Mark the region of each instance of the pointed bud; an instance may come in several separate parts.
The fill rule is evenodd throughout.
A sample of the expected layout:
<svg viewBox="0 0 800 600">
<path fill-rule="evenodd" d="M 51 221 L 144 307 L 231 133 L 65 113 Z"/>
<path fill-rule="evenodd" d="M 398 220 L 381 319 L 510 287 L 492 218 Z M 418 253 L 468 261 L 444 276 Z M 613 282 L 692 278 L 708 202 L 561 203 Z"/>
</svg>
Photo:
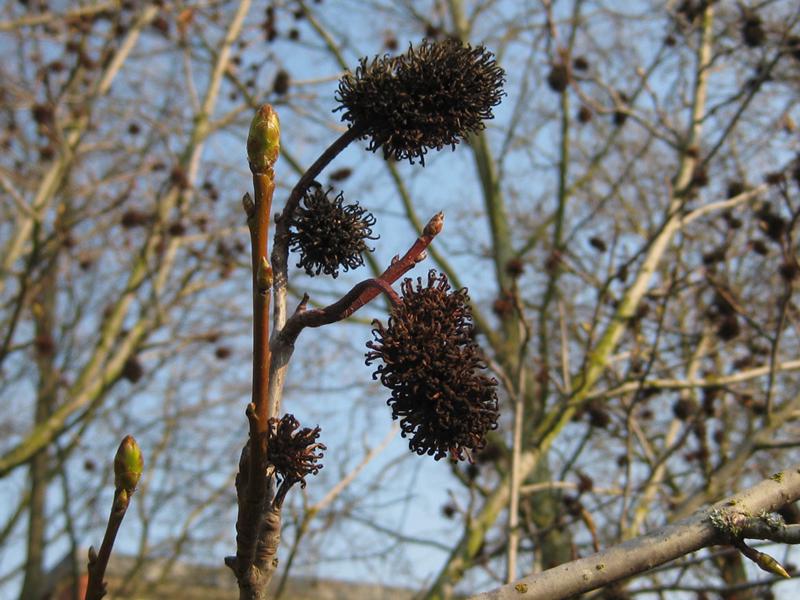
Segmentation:
<svg viewBox="0 0 800 600">
<path fill-rule="evenodd" d="M 440 233 L 443 227 L 444 219 L 444 213 L 440 211 L 434 215 L 426 225 L 423 231 L 424 236 L 432 237 Z"/>
<path fill-rule="evenodd" d="M 258 290 L 261 294 L 267 292 L 272 285 L 273 279 L 272 269 L 267 260 L 266 257 L 261 257 L 258 268 L 256 280 Z"/>
<path fill-rule="evenodd" d="M 88 551 L 88 560 L 89 564 L 92 564 L 96 562 L 98 558 L 98 554 L 94 546 L 90 546 L 89 550 Z"/>
<path fill-rule="evenodd" d="M 243 208 L 246 215 L 247 219 L 249 219 L 253 217 L 255 213 L 255 205 L 253 199 L 249 193 L 245 193 L 242 199 Z"/>
<path fill-rule="evenodd" d="M 128 435 L 122 441 L 115 456 L 114 463 L 115 485 L 116 489 L 120 490 L 124 490 L 130 494 L 134 491 L 142 474 L 144 463 L 142 453 L 136 441 L 132 436 Z"/>
<path fill-rule="evenodd" d="M 265 173 L 271 170 L 279 155 L 280 143 L 280 128 L 277 114 L 269 104 L 265 104 L 258 109 L 251 123 L 247 141 L 247 151 L 250 168 L 253 173 Z"/>
<path fill-rule="evenodd" d="M 785 578 L 790 579 L 791 577 L 782 565 L 774 558 L 762 552 L 758 552 L 756 560 L 757 565 L 763 570 Z"/>
</svg>

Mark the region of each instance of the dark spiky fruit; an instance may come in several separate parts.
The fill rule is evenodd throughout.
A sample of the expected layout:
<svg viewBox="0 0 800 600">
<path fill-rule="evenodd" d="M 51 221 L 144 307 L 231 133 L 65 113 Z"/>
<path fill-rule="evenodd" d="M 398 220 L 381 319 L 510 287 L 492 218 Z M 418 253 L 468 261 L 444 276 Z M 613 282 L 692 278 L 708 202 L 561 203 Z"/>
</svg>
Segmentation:
<svg viewBox="0 0 800 600">
<path fill-rule="evenodd" d="M 322 272 L 337 278 L 340 267 L 345 271 L 356 268 L 364 264 L 362 253 L 370 250 L 366 244 L 366 240 L 375 240 L 378 236 L 373 236 L 371 227 L 375 224 L 375 218 L 357 203 L 345 205 L 342 192 L 333 198 L 328 197 L 333 189 L 324 190 L 318 186 L 311 186 L 293 217 L 291 224 L 289 241 L 291 250 L 300 252 L 300 259 L 297 266 L 305 269 L 307 274 L 313 276 L 318 275 Z"/>
<path fill-rule="evenodd" d="M 393 419 L 400 419 L 402 435 L 408 437 L 410 449 L 420 455 L 432 455 L 436 461 L 450 454 L 452 460 L 470 458 L 469 451 L 482 449 L 486 444 L 486 433 L 496 428 L 498 416 L 496 389 L 497 381 L 483 373 L 486 366 L 473 339 L 472 316 L 466 289 L 451 291 L 446 277 L 430 270 L 425 286 L 419 277 L 415 284 L 408 278 L 402 284 L 403 300 L 393 308 L 387 327 L 376 321 L 373 328 L 374 341 L 368 342 L 367 364 L 382 361 L 373 376 L 392 392 L 387 403 L 391 406 Z"/>
<path fill-rule="evenodd" d="M 281 96 L 285 95 L 288 93 L 291 81 L 290 73 L 282 69 L 277 72 L 277 73 L 273 81 L 273 91 L 276 95 Z"/>
<path fill-rule="evenodd" d="M 129 209 L 121 216 L 121 224 L 123 228 L 128 229 L 136 227 L 148 225 L 153 220 L 153 215 L 137 209 Z"/>
<path fill-rule="evenodd" d="M 292 414 L 286 414 L 281 419 L 273 418 L 269 419 L 267 430 L 267 454 L 269 463 L 273 466 L 281 481 L 287 482 L 290 486 L 299 482 L 302 488 L 306 485 L 305 476 L 312 474 L 316 475 L 323 466 L 317 462 L 323 458 L 323 451 L 327 449 L 324 444 L 315 442 L 321 432 L 320 427 L 299 429 L 300 424 Z"/>
<path fill-rule="evenodd" d="M 757 47 L 762 45 L 766 39 L 766 35 L 763 28 L 761 19 L 756 13 L 749 13 L 745 15 L 741 31 L 744 42 L 749 47 Z"/>
<path fill-rule="evenodd" d="M 587 71 L 590 65 L 588 61 L 585 57 L 581 56 L 576 56 L 573 60 L 572 64 L 574 69 L 580 71 Z"/>
<path fill-rule="evenodd" d="M 508 260 L 505 267 L 506 273 L 510 276 L 514 278 L 518 278 L 523 274 L 525 266 L 524 262 L 519 258 L 513 258 Z"/>
<path fill-rule="evenodd" d="M 729 198 L 732 198 L 739 195 L 746 191 L 745 183 L 737 180 L 733 180 L 728 182 L 726 193 Z"/>
<path fill-rule="evenodd" d="M 336 98 L 340 105 L 336 110 L 343 110 L 342 120 L 358 131 L 362 139 L 369 139 L 369 151 L 382 149 L 385 157 L 398 160 L 419 158 L 422 164 L 427 150 L 454 146 L 470 134 L 484 128 L 483 121 L 493 117 L 492 108 L 499 104 L 503 95 L 504 72 L 496 63 L 493 54 L 481 46 L 474 47 L 449 39 L 438 42 L 425 41 L 397 57 L 382 56 L 371 59 L 362 58 L 355 73 L 347 72 L 340 81 Z"/>
<path fill-rule="evenodd" d="M 723 341 L 731 341 L 739 335 L 741 328 L 736 315 L 732 314 L 724 317 L 718 325 L 716 333 L 719 338 Z"/>
<path fill-rule="evenodd" d="M 617 126 L 622 126 L 626 121 L 628 117 L 628 106 L 629 98 L 624 92 L 618 91 L 619 103 L 613 114 L 613 123 Z"/>
<path fill-rule="evenodd" d="M 607 244 L 602 238 L 595 236 L 589 238 L 589 244 L 599 252 L 605 252 L 607 249 Z"/>
<path fill-rule="evenodd" d="M 568 86 L 570 78 L 569 68 L 563 63 L 553 64 L 547 78 L 548 86 L 555 92 L 560 93 L 566 90 Z"/>
<path fill-rule="evenodd" d="M 144 368 L 138 358 L 133 356 L 128 358 L 124 364 L 121 373 L 122 377 L 132 383 L 136 383 L 144 376 Z"/>
<path fill-rule="evenodd" d="M 796 60 L 800 61 L 800 36 L 789 36 L 786 40 L 786 51 Z"/>
</svg>

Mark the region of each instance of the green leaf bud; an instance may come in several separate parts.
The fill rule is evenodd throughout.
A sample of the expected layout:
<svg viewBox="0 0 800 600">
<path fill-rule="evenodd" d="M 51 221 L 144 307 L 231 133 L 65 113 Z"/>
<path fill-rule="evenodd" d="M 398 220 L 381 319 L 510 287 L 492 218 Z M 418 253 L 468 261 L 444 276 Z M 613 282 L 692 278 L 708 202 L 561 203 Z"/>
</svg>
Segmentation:
<svg viewBox="0 0 800 600">
<path fill-rule="evenodd" d="M 251 122 L 247 142 L 247 151 L 250 168 L 252 173 L 267 173 L 271 170 L 279 155 L 280 143 L 280 127 L 277 115 L 271 105 L 265 104 L 258 109 Z"/>
<path fill-rule="evenodd" d="M 128 435 L 122 441 L 115 456 L 114 461 L 115 489 L 124 490 L 130 494 L 134 492 L 143 471 L 144 462 L 141 450 L 136 441 L 132 436 Z"/>
</svg>

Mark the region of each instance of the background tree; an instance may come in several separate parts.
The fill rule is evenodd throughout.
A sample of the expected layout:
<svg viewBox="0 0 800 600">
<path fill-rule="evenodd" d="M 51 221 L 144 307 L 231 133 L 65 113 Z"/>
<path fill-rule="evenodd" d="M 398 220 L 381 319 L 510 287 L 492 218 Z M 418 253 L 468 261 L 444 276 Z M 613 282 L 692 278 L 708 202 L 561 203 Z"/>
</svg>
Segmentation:
<svg viewBox="0 0 800 600">
<path fill-rule="evenodd" d="M 447 212 L 447 233 L 429 248 L 430 259 L 457 288 L 468 285 L 479 340 L 501 386 L 499 428 L 474 465 L 425 464 L 399 457 L 382 473 L 368 469 L 334 500 L 326 496 L 388 432 L 384 389 L 352 387 L 343 398 L 308 386 L 368 383 L 369 369 L 343 379 L 341 365 L 362 362 L 371 315 L 385 320 L 385 308 L 371 307 L 354 321 L 302 339 L 288 376 L 287 398 L 327 431 L 359 426 L 367 441 L 326 439 L 329 459 L 306 497 L 290 499 L 298 513 L 284 530 L 288 566 L 320 569 L 330 557 L 343 554 L 355 575 L 402 564 L 435 598 L 457 588 L 474 591 L 608 547 L 675 519 L 794 463 L 797 337 L 794 296 L 796 282 L 798 14 L 793 2 L 640 4 L 623 8 L 612 2 L 451 2 L 323 2 L 96 5 L 77 9 L 8 3 L 2 10 L 3 47 L 17 62 L 3 67 L 3 103 L 2 336 L 4 435 L 0 465 L 8 508 L 2 530 L 7 547 L 27 546 L 25 565 L 3 563 L 6 574 L 25 573 L 23 594 L 32 594 L 47 553 L 82 543 L 102 525 L 92 509 L 105 474 L 90 470 L 127 431 L 135 434 L 149 459 L 127 548 L 140 556 L 168 556 L 163 577 L 180 557 L 215 561 L 229 549 L 234 500 L 231 492 L 248 368 L 230 368 L 249 352 L 246 237 L 237 199 L 248 187 L 241 145 L 252 110 L 266 99 L 277 105 L 285 148 L 277 172 L 276 208 L 299 172 L 343 129 L 332 96 L 343 70 L 356 68 L 359 56 L 404 52 L 409 41 L 455 37 L 493 49 L 507 74 L 507 96 L 490 128 L 453 153 L 427 154 L 425 169 L 347 150 L 322 176 L 375 214 L 380 242 L 366 260 L 377 273 L 436 210 Z M 701 553 L 632 582 L 615 594 L 683 591 L 752 598 L 772 586 L 733 550 Z M 295 273 L 293 290 L 324 306 L 364 276 L 348 273 L 324 285 Z M 436 501 L 443 507 L 435 538 L 423 536 L 386 502 L 418 515 Z M 128 587 L 148 585 L 133 572 Z M 421 563 L 442 565 L 433 575 Z"/>
</svg>

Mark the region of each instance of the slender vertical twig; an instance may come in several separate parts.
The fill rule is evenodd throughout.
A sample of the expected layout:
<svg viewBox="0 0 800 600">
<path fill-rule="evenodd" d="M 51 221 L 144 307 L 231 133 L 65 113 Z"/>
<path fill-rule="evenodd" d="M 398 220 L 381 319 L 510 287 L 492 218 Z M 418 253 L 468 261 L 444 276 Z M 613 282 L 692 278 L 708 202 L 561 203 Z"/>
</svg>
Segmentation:
<svg viewBox="0 0 800 600">
<path fill-rule="evenodd" d="M 135 490 L 143 470 L 143 459 L 141 451 L 134 438 L 128 434 L 122 441 L 114 458 L 115 489 L 113 502 L 104 537 L 99 552 L 95 551 L 92 546 L 89 551 L 87 592 L 85 596 L 86 600 L 100 600 L 106 593 L 105 573 L 117 533 L 129 506 L 131 497 Z"/>
</svg>

